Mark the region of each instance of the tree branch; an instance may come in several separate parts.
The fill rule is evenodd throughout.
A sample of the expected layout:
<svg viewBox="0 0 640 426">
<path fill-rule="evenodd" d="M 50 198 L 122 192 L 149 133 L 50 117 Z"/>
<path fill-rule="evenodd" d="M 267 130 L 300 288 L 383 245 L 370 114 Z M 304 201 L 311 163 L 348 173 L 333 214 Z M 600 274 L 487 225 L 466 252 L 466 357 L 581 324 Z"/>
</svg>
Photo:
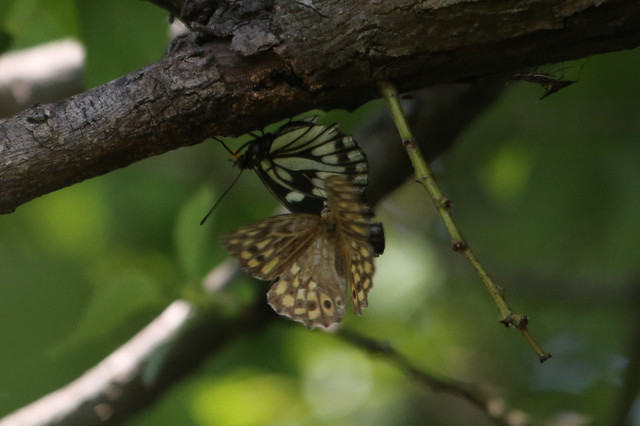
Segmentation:
<svg viewBox="0 0 640 426">
<path fill-rule="evenodd" d="M 120 168 L 140 159 L 199 142 L 212 135 L 238 135 L 313 108 L 353 108 L 377 97 L 376 82 L 379 77 L 394 82 L 404 91 L 442 83 L 465 80 L 525 66 L 578 58 L 598 53 L 631 48 L 640 44 L 640 7 L 635 0 L 612 0 L 597 4 L 581 1 L 422 2 L 328 1 L 312 6 L 292 0 L 251 2 L 251 10 L 243 3 L 217 2 L 215 11 L 211 3 L 189 2 L 189 10 L 183 10 L 178 1 L 160 1 L 189 24 L 210 30 L 205 35 L 182 37 L 161 60 L 131 74 L 55 104 L 33 106 L 0 125 L 0 213 L 8 213 L 33 198 L 80 181 Z"/>
<path fill-rule="evenodd" d="M 82 91 L 82 68 L 85 56 L 83 47 L 76 41 L 66 39 L 52 42 L 42 45 L 14 52 L 10 52 L 0 56 L 0 118 L 15 114 L 34 102 L 54 102 Z"/>
<path fill-rule="evenodd" d="M 254 333 L 271 324 L 278 317 L 266 304 L 263 296 L 257 296 L 254 302 L 245 307 L 233 318 L 207 311 L 197 310 L 186 301 L 178 300 L 165 309 L 159 316 L 131 339 L 78 379 L 5 417 L 0 419 L 0 426 L 107 425 L 121 424 L 158 400 L 175 383 L 197 370 L 203 361 L 223 348 L 236 338 L 249 333 Z M 348 330 L 341 330 L 338 337 L 363 350 L 383 357 L 420 385 L 432 391 L 445 393 L 474 405 L 499 425 L 521 425 L 513 420 L 526 417 L 523 413 L 505 410 L 501 399 L 485 395 L 478 387 L 443 377 L 437 377 L 415 366 L 388 344 L 383 344 Z M 211 272 L 207 285 L 216 289 L 212 297 L 220 296 L 220 290 L 233 283 L 238 268 L 224 263 Z M 261 295 L 262 282 L 257 284 L 256 293 Z"/>
<path fill-rule="evenodd" d="M 406 357 L 394 349 L 392 345 L 369 338 L 352 331 L 343 329 L 338 334 L 342 339 L 357 347 L 374 355 L 380 356 L 403 372 L 408 377 L 414 380 L 417 384 L 434 392 L 442 392 L 457 397 L 470 403 L 478 408 L 498 425 L 524 425 L 527 415 L 520 411 L 510 411 L 505 409 L 500 398 L 491 397 L 482 392 L 478 386 L 469 384 L 443 377 L 438 377 L 413 365 Z"/>
<path fill-rule="evenodd" d="M 109 425 L 120 424 L 154 403 L 175 383 L 199 368 L 202 362 L 236 338 L 242 335 L 259 331 L 276 318 L 262 297 L 256 297 L 254 302 L 242 308 L 235 317 L 209 311 L 197 310 L 187 301 L 177 300 L 168 307 L 153 321 L 126 343 L 112 353 L 97 365 L 69 384 L 1 419 L 0 426 L 91 425 Z M 213 271 L 210 285 L 219 289 L 212 297 L 220 296 L 220 289 L 233 282 L 237 268 L 224 263 Z"/>
</svg>

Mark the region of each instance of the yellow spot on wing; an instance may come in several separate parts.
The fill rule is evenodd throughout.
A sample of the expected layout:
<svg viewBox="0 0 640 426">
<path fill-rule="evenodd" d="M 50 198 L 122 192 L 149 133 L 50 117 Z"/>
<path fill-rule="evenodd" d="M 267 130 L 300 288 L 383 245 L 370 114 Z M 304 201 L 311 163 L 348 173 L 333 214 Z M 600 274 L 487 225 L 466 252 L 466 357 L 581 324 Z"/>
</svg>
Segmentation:
<svg viewBox="0 0 640 426">
<path fill-rule="evenodd" d="M 280 260 L 278 257 L 273 258 L 269 263 L 262 265 L 264 266 L 260 269 L 263 274 L 267 274 L 273 270 L 273 268 L 277 266 Z"/>
<path fill-rule="evenodd" d="M 281 302 L 285 307 L 290 308 L 294 306 L 295 300 L 293 296 L 290 295 L 286 295 L 282 298 Z"/>
</svg>

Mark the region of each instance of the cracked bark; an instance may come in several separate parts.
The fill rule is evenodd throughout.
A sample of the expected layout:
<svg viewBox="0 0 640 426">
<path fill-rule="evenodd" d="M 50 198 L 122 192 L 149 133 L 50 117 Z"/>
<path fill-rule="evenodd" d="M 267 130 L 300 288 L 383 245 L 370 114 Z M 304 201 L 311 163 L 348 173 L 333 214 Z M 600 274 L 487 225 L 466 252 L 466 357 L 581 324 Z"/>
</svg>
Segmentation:
<svg viewBox="0 0 640 426">
<path fill-rule="evenodd" d="M 191 1 L 186 9 L 180 1 L 155 1 L 201 32 L 178 40 L 164 58 L 153 64 L 94 89 L 53 104 L 36 105 L 6 120 L 0 127 L 0 212 L 8 213 L 33 198 L 178 147 L 193 145 L 213 135 L 236 136 L 313 108 L 354 108 L 377 97 L 376 80 L 382 78 L 394 81 L 403 92 L 448 82 L 466 81 L 503 71 L 635 47 L 640 41 L 640 7 L 637 0 L 614 0 L 597 3 L 585 1 L 517 1 L 478 2 L 458 1 L 333 1 L 308 3 L 284 0 L 242 3 L 244 9 L 237 10 L 218 3 Z"/>
</svg>

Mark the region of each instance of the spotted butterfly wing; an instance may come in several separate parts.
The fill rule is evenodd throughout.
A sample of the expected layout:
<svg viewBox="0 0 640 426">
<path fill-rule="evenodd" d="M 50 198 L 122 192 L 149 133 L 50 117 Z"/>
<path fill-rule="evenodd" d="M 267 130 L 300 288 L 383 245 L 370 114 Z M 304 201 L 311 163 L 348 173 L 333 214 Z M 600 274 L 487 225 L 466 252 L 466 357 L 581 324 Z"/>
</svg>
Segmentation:
<svg viewBox="0 0 640 426">
<path fill-rule="evenodd" d="M 357 315 L 367 304 L 367 296 L 372 286 L 374 250 L 369 242 L 370 221 L 367 207 L 360 202 L 359 191 L 343 177 L 334 176 L 327 179 L 326 184 L 329 208 L 320 216 L 301 213 L 275 216 L 238 229 L 223 238 L 225 247 L 249 273 L 260 279 L 271 280 L 278 278 L 267 293 L 268 301 L 275 311 L 303 323 L 308 327 L 325 326 L 340 322 L 346 310 L 346 300 L 350 295 Z"/>
<path fill-rule="evenodd" d="M 362 203 L 358 195 L 348 181 L 338 178 L 330 178 L 328 205 L 335 225 L 338 242 L 336 246 L 338 253 L 336 257 L 336 267 L 341 274 L 348 277 L 350 293 L 356 314 L 361 314 L 361 309 L 368 306 L 367 296 L 373 284 L 372 279 L 375 270 L 373 260 L 376 253 L 371 243 L 371 231 L 376 227 L 383 236 L 381 223 L 372 224 L 370 218 L 372 213 L 369 207 Z"/>
<path fill-rule="evenodd" d="M 267 293 L 268 302 L 276 312 L 304 324 L 310 328 L 317 326 L 327 326 L 340 322 L 346 311 L 347 281 L 344 270 L 338 270 L 338 264 L 335 235 L 319 232 L 309 246 L 295 259 L 290 263 Z"/>
<path fill-rule="evenodd" d="M 367 184 L 367 164 L 365 155 L 352 138 L 341 133 L 336 124 L 329 126 L 317 125 L 312 121 L 294 121 L 281 126 L 275 133 L 265 133 L 246 144 L 246 150 L 237 157 L 237 166 L 241 169 L 254 169 L 267 188 L 293 213 L 307 213 L 319 215 L 325 207 L 326 193 L 326 181 L 330 176 L 339 175 L 349 180 L 359 193 L 363 192 Z"/>
<path fill-rule="evenodd" d="M 301 252 L 311 243 L 322 230 L 322 220 L 320 216 L 305 214 L 284 214 L 267 218 L 253 224 L 241 227 L 224 237 L 223 242 L 226 248 L 233 256 L 237 258 L 245 270 L 255 277 L 264 280 L 273 280 L 283 273 L 289 264 L 300 256 Z"/>
</svg>

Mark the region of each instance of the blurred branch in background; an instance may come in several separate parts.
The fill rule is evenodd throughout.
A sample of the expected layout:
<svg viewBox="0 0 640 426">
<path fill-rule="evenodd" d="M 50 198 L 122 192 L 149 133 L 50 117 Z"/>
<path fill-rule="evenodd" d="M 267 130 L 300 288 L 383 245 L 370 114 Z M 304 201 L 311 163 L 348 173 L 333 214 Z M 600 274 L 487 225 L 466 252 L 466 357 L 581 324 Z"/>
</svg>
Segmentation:
<svg viewBox="0 0 640 426">
<path fill-rule="evenodd" d="M 397 352 L 391 344 L 377 341 L 361 335 L 350 330 L 342 329 L 338 334 L 342 339 L 359 348 L 368 352 L 373 355 L 377 355 L 394 365 L 410 378 L 414 380 L 417 384 L 435 392 L 442 392 L 463 399 L 479 408 L 483 413 L 499 425 L 518 426 L 529 424 L 527 414 L 521 411 L 514 411 L 506 410 L 502 398 L 489 397 L 481 390 L 480 386 L 456 381 L 429 373 L 416 367 L 403 355 Z"/>
<path fill-rule="evenodd" d="M 82 73 L 85 56 L 84 48 L 79 42 L 69 39 L 63 39 L 31 48 L 6 53 L 0 56 L 0 118 L 7 117 L 19 112 L 34 103 L 46 103 L 55 102 L 81 92 L 84 88 Z"/>
<path fill-rule="evenodd" d="M 255 281 L 253 302 L 238 310 L 238 302 L 224 296 L 224 289 L 238 278 L 238 267 L 225 262 L 210 273 L 203 285 L 212 291 L 215 306 L 229 308 L 236 314 L 224 315 L 226 309 L 200 310 L 183 300 L 175 301 L 152 322 L 101 362 L 70 384 L 1 419 L 0 426 L 89 425 L 108 425 L 121 424 L 158 400 L 174 385 L 196 371 L 203 361 L 219 352 L 238 337 L 259 331 L 273 322 L 277 318 L 265 301 L 262 283 Z M 471 385 L 443 377 L 437 377 L 418 368 L 411 363 L 390 344 L 383 344 L 352 331 L 343 329 L 337 333 L 339 337 L 362 350 L 384 358 L 421 386 L 433 391 L 445 393 L 475 405 L 488 417 L 500 425 L 520 426 L 526 423 L 527 415 L 518 411 L 507 411 L 501 398 L 485 396 L 478 385 Z"/>
<path fill-rule="evenodd" d="M 202 362 L 242 335 L 259 331 L 275 318 L 263 297 L 256 297 L 253 303 L 243 307 L 235 316 L 225 315 L 222 311 L 196 310 L 189 302 L 182 300 L 175 301 L 147 326 L 101 362 L 72 383 L 11 414 L 0 420 L 0 426 L 73 425 L 102 425 L 119 424 L 132 417 L 153 403 L 175 384 L 198 369 Z M 235 278 L 236 267 L 226 263 L 217 267 L 208 278 L 205 286 L 217 288 L 217 293 L 213 293 L 214 300 Z"/>
</svg>

